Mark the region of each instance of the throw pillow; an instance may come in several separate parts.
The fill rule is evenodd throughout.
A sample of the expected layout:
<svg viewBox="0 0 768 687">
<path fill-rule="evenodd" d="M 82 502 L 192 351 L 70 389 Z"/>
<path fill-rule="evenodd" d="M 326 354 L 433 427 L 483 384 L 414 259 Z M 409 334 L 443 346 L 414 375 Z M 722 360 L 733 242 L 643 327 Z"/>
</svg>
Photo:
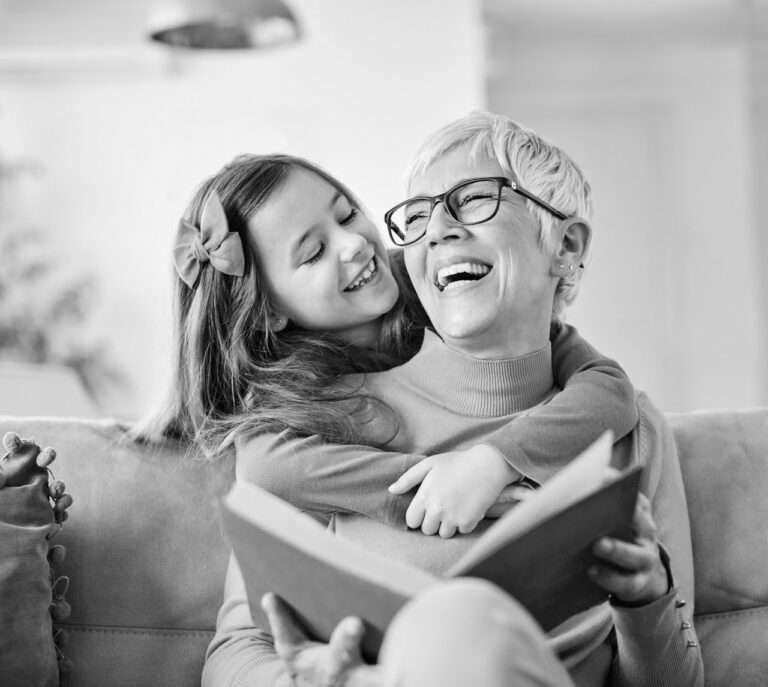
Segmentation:
<svg viewBox="0 0 768 687">
<path fill-rule="evenodd" d="M 69 668 L 54 640 L 55 620 L 64 620 L 68 614 L 68 607 L 63 597 L 67 581 L 56 578 L 49 560 L 61 557 L 63 547 L 53 546 L 51 540 L 67 515 L 66 509 L 71 503 L 71 497 L 64 493 L 63 483 L 49 482 L 49 466 L 55 456 L 53 449 L 41 450 L 33 440 L 23 440 L 10 432 L 2 440 L 8 452 L 0 459 L 0 684 L 9 687 L 35 686 L 52 687 L 60 684 L 60 667 L 63 676 Z"/>
</svg>

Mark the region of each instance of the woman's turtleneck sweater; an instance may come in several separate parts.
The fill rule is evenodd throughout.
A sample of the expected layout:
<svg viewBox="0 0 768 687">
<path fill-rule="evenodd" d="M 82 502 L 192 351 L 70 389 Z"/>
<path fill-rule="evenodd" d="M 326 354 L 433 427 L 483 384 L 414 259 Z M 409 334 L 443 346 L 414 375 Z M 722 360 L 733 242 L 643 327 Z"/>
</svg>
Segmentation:
<svg viewBox="0 0 768 687">
<path fill-rule="evenodd" d="M 619 631 L 619 651 L 623 666 L 613 668 L 612 684 L 631 686 L 679 683 L 656 681 L 697 671 L 701 656 L 686 645 L 696 635 L 678 630 L 692 615 L 691 603 L 678 607 L 675 602 L 678 594 L 689 601 L 693 599 L 692 556 L 683 484 L 671 434 L 661 415 L 641 393 L 636 398 L 640 418 L 635 430 L 614 445 L 615 466 L 645 465 L 640 489 L 651 499 L 660 539 L 671 557 L 679 587 L 657 601 L 639 609 L 611 608 L 606 602 L 570 619 L 550 633 L 551 646 L 569 668 L 576 684 L 603 684 L 611 669 L 612 653 L 607 639 L 615 623 Z M 372 441 L 385 442 L 390 453 L 381 453 L 380 461 L 396 456 L 406 468 L 408 454 L 431 454 L 468 447 L 483 441 L 510 420 L 547 401 L 558 391 L 553 378 L 550 346 L 522 357 L 503 360 L 481 360 L 449 349 L 435 333 L 427 330 L 422 350 L 406 364 L 382 373 L 352 376 L 351 385 L 383 401 L 392 412 L 378 412 L 363 431 Z M 353 510 L 333 513 L 329 526 L 335 533 L 383 556 L 406 562 L 437 574 L 443 574 L 490 524 L 486 520 L 472 533 L 445 540 L 380 522 Z M 269 639 L 256 629 L 249 634 L 244 624 L 248 607 L 237 571 L 230 577 L 215 639 L 210 648 L 206 673 L 212 675 L 229 660 L 244 660 L 253 667 L 254 684 L 272 684 L 267 676 L 279 668 L 270 661 Z M 238 445 L 238 477 L 248 479 L 265 451 L 281 451 L 295 459 L 324 464 L 322 453 L 342 450 L 351 466 L 357 451 L 367 462 L 371 448 L 330 446 L 315 438 L 260 437 Z M 260 670 L 265 679 L 256 679 Z"/>
</svg>

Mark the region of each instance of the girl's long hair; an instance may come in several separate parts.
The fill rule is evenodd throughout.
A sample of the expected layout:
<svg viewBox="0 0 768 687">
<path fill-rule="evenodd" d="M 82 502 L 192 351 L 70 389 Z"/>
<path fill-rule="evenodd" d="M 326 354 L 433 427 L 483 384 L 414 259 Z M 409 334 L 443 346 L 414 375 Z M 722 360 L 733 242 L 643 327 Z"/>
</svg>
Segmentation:
<svg viewBox="0 0 768 687">
<path fill-rule="evenodd" d="M 392 254 L 392 269 L 401 291 L 395 306 L 383 317 L 379 342 L 373 349 L 355 346 L 324 332 L 303 330 L 292 325 L 276 333 L 270 326 L 271 298 L 247 240 L 247 222 L 284 182 L 292 169 L 299 167 L 315 173 L 345 195 L 353 206 L 364 211 L 357 199 L 344 185 L 323 170 L 301 158 L 285 155 L 239 156 L 199 187 L 185 213 L 186 219 L 199 227 L 201 210 L 208 193 L 215 188 L 225 209 L 230 231 L 240 234 L 246 260 L 244 277 L 225 275 L 204 263 L 193 289 L 175 275 L 172 380 L 162 405 L 133 427 L 132 438 L 145 441 L 169 438 L 196 443 L 210 458 L 226 454 L 238 436 L 287 430 L 304 435 L 319 435 L 335 443 L 349 443 L 358 439 L 358 418 L 375 400 L 337 384 L 343 374 L 384 370 L 410 359 L 420 344 L 426 319 L 405 273 L 401 254 Z"/>
</svg>

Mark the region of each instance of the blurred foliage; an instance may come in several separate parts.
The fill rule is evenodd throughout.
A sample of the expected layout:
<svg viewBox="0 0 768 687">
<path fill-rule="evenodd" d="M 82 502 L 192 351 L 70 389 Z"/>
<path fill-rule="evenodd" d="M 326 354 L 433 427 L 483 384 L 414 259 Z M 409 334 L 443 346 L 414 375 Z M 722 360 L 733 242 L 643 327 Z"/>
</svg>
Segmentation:
<svg viewBox="0 0 768 687">
<path fill-rule="evenodd" d="M 96 399 L 107 387 L 124 385 L 126 380 L 122 372 L 111 362 L 107 346 L 93 340 L 90 321 L 97 291 L 93 278 L 74 276 L 67 272 L 58 255 L 47 245 L 42 233 L 33 227 L 23 225 L 0 214 L 0 359 L 7 361 L 60 364 L 74 369 L 88 392 Z M 7 184 L 10 179 L 31 169 L 26 165 L 7 165 L 0 160 L 0 184 Z"/>
</svg>

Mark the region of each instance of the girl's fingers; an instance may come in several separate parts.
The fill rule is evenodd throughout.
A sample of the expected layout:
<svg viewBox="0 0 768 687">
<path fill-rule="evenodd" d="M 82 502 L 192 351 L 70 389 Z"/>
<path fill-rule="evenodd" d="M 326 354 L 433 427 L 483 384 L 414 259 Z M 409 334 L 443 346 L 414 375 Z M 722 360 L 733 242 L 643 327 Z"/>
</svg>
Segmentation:
<svg viewBox="0 0 768 687">
<path fill-rule="evenodd" d="M 459 526 L 458 531 L 463 534 L 471 533 L 476 528 L 480 521 L 478 520 Z M 510 504 L 503 504 L 508 507 Z"/>
<path fill-rule="evenodd" d="M 457 531 L 457 526 L 448 522 L 444 522 L 440 524 L 439 531 L 439 536 L 445 539 L 453 537 Z"/>
<path fill-rule="evenodd" d="M 427 511 L 422 522 L 421 527 L 422 532 L 427 535 L 433 535 L 438 532 L 441 524 L 440 518 L 428 511 Z"/>
<path fill-rule="evenodd" d="M 425 459 L 410 468 L 393 483 L 388 488 L 389 492 L 395 494 L 403 494 L 420 484 L 432 468 L 432 463 L 429 459 Z"/>
<path fill-rule="evenodd" d="M 421 527 L 423 521 L 426 513 L 425 505 L 423 499 L 417 493 L 412 500 L 406 512 L 406 523 L 409 528 L 414 529 Z"/>
</svg>

